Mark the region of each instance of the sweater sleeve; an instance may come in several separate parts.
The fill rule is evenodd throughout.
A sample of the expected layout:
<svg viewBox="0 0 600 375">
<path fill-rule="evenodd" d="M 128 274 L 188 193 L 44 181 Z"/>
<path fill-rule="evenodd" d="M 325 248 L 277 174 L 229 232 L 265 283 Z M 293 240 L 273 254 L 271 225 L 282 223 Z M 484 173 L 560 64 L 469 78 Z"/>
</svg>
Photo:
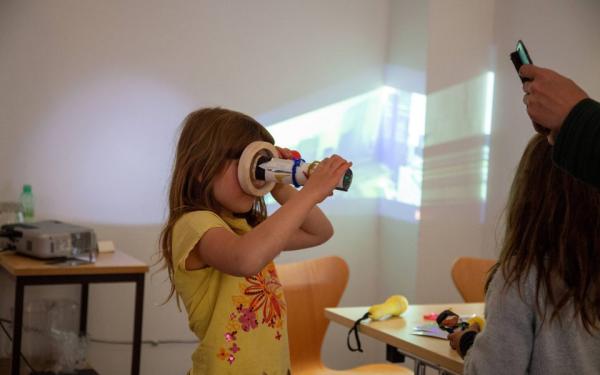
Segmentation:
<svg viewBox="0 0 600 375">
<path fill-rule="evenodd" d="M 530 303 L 531 299 L 530 281 L 525 281 L 526 286 L 521 290 L 522 297 L 515 282 L 508 288 L 504 288 L 505 281 L 501 270 L 498 270 L 491 283 L 486 296 L 486 322 L 485 329 L 480 333 L 476 335 L 473 345 L 468 352 L 465 358 L 464 375 L 485 374 L 496 374 L 500 373 L 516 375 L 526 374 L 528 370 L 533 344 L 535 328 L 535 307 Z"/>
<path fill-rule="evenodd" d="M 557 137 L 553 152 L 553 159 L 556 164 L 570 173 L 575 177 L 595 186 L 600 188 L 600 103 L 590 99 L 584 99 L 577 104 L 568 115 Z"/>
</svg>

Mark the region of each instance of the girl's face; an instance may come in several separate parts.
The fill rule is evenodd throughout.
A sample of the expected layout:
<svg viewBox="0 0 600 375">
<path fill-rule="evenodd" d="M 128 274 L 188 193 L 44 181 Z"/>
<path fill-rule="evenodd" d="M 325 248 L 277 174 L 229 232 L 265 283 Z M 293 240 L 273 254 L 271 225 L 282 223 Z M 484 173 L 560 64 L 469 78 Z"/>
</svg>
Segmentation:
<svg viewBox="0 0 600 375">
<path fill-rule="evenodd" d="M 237 173 L 239 160 L 236 159 L 228 161 L 225 167 L 215 178 L 213 189 L 215 199 L 226 209 L 233 213 L 245 213 L 251 210 L 257 198 L 244 192 L 240 186 Z"/>
</svg>

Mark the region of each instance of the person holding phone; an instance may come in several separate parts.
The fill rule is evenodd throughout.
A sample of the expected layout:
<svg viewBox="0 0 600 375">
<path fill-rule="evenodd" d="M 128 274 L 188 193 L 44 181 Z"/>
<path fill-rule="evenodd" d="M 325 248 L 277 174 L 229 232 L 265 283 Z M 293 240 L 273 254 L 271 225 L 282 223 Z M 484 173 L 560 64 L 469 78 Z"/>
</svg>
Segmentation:
<svg viewBox="0 0 600 375">
<path fill-rule="evenodd" d="M 527 111 L 535 126 L 540 126 L 549 131 L 547 135 L 549 143 L 553 145 L 553 159 L 556 164 L 581 180 L 600 188 L 600 103 L 590 98 L 576 83 L 554 71 L 531 64 L 524 64 L 519 69 L 519 75 L 524 78 L 523 85 L 524 96 L 523 101 L 527 108 Z"/>
</svg>

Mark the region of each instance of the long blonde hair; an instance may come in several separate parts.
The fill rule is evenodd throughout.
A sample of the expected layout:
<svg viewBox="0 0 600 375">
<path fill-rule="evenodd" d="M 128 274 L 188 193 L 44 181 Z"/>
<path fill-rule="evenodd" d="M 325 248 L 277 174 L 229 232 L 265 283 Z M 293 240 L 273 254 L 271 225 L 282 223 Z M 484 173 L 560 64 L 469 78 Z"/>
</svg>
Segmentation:
<svg viewBox="0 0 600 375">
<path fill-rule="evenodd" d="M 536 309 L 543 317 L 546 305 L 554 308 L 550 320 L 560 317 L 558 313 L 570 303 L 587 332 L 600 327 L 600 223 L 600 190 L 578 180 L 552 163 L 552 148 L 543 135 L 537 134 L 530 141 L 523 154 L 513 181 L 507 206 L 506 230 L 499 261 L 488 279 L 487 286 L 496 270 L 501 270 L 506 280 L 506 287 L 515 281 L 520 288 L 526 276 L 534 267 L 537 271 L 536 286 Z M 540 301 L 540 290 L 546 291 L 546 301 Z"/>
<path fill-rule="evenodd" d="M 234 111 L 217 107 L 200 109 L 191 113 L 184 119 L 177 147 L 169 192 L 169 212 L 168 219 L 161 232 L 160 239 L 160 261 L 168 271 L 171 287 L 166 303 L 175 293 L 174 278 L 174 268 L 172 256 L 172 242 L 173 228 L 178 219 L 187 213 L 199 210 L 208 210 L 219 214 L 223 208 L 214 198 L 213 189 L 214 179 L 224 168 L 229 160 L 238 159 L 246 146 L 253 141 L 264 141 L 274 144 L 274 139 L 264 127 L 250 116 Z M 265 200 L 261 197 L 256 199 L 253 209 L 243 215 L 251 226 L 255 226 L 266 218 Z"/>
</svg>

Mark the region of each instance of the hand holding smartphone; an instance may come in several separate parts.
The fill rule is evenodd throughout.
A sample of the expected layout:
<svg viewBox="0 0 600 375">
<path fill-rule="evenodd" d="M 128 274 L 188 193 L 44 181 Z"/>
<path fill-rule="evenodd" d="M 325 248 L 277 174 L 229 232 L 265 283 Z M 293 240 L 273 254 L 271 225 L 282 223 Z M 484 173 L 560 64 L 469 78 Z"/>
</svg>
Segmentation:
<svg viewBox="0 0 600 375">
<path fill-rule="evenodd" d="M 528 52 L 524 44 L 521 40 L 518 40 L 515 51 L 510 54 L 511 61 L 512 61 L 518 74 L 522 65 L 527 64 L 533 64 Z M 550 130 L 540 125 L 535 122 L 533 122 L 534 129 L 539 133 L 546 135 L 550 134 Z M 530 80 L 529 78 L 523 77 L 519 75 L 519 77 L 523 83 Z"/>
</svg>

